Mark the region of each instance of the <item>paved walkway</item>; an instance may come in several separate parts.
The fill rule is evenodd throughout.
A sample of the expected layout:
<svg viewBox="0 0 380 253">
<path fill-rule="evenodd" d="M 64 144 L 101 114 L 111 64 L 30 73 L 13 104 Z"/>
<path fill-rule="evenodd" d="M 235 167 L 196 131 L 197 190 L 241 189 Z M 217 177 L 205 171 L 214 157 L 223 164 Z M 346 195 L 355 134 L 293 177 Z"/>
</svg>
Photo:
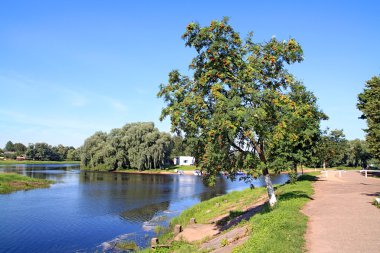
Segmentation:
<svg viewBox="0 0 380 253">
<path fill-rule="evenodd" d="M 308 228 L 306 236 L 306 243 L 308 252 L 315 253 L 334 252 L 342 252 L 346 253 L 355 252 L 380 252 L 380 210 L 371 204 L 376 195 L 380 195 L 380 179 L 374 178 L 367 178 L 354 171 L 341 172 L 341 178 L 338 171 L 329 171 L 327 179 L 324 173 L 320 176 L 320 180 L 314 184 L 315 191 L 314 200 L 310 201 L 305 207 L 303 211 L 309 218 Z"/>
</svg>

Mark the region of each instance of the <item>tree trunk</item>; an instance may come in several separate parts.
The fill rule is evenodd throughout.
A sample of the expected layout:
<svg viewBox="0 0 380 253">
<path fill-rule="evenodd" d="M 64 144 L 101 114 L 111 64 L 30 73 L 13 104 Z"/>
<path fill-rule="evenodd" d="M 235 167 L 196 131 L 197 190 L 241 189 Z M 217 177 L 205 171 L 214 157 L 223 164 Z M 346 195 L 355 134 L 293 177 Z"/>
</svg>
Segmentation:
<svg viewBox="0 0 380 253">
<path fill-rule="evenodd" d="M 276 203 L 277 201 L 275 194 L 275 193 L 271 179 L 269 173 L 267 169 L 263 170 L 263 172 L 265 179 L 266 186 L 267 190 L 269 199 L 269 203 L 272 208 Z"/>
<path fill-rule="evenodd" d="M 303 175 L 304 174 L 303 165 L 301 162 L 301 174 Z"/>
</svg>

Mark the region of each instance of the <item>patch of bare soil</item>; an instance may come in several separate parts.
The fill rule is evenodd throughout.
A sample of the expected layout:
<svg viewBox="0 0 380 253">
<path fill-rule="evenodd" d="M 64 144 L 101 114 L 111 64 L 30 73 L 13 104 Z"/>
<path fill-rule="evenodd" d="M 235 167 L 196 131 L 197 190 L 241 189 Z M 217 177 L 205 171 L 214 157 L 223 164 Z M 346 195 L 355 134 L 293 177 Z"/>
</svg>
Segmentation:
<svg viewBox="0 0 380 253">
<path fill-rule="evenodd" d="M 183 240 L 189 242 L 202 241 L 201 249 L 207 250 L 211 250 L 211 252 L 231 252 L 233 248 L 243 243 L 248 237 L 248 226 L 238 227 L 237 225 L 244 220 L 248 220 L 255 214 L 261 211 L 267 201 L 267 197 L 263 197 L 254 203 L 243 208 L 243 210 L 234 212 L 233 208 L 229 209 L 229 213 L 213 218 L 206 224 L 193 224 L 189 225 L 180 233 L 173 240 Z"/>
</svg>

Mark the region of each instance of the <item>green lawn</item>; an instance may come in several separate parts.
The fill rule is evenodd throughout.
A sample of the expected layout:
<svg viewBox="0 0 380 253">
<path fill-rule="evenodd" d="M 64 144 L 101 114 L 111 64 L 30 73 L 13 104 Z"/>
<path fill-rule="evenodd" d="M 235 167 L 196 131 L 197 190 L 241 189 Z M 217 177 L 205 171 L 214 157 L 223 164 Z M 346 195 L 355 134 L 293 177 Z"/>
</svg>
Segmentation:
<svg viewBox="0 0 380 253">
<path fill-rule="evenodd" d="M 0 160 L 0 165 L 4 165 L 21 164 L 80 164 L 80 161 L 40 161 L 26 160 L 22 161 L 12 160 Z"/>
<path fill-rule="evenodd" d="M 339 166 L 335 167 L 327 167 L 326 170 L 361 170 L 363 168 L 359 166 L 358 167 L 354 167 L 342 166 Z M 318 170 L 325 170 L 324 168 L 315 168 Z M 305 167 L 304 169 L 315 169 L 313 168 Z"/>
<path fill-rule="evenodd" d="M 23 190 L 27 190 L 37 188 L 45 188 L 49 187 L 52 182 L 52 181 L 40 179 L 31 178 L 26 176 L 21 175 L 12 173 L 0 173 L 0 194 L 10 193 L 14 191 Z"/>
<path fill-rule="evenodd" d="M 267 206 L 259 213 L 252 217 L 249 221 L 244 223 L 250 227 L 250 231 L 249 239 L 241 246 L 234 249 L 234 253 L 247 252 L 305 252 L 305 242 L 304 235 L 306 231 L 307 221 L 307 217 L 300 212 L 301 208 L 310 200 L 313 193 L 312 181 L 316 180 L 316 176 L 319 172 L 304 174 L 295 184 L 288 184 L 277 186 L 276 192 L 278 199 L 276 206 L 272 209 Z M 167 244 L 173 237 L 173 228 L 175 224 L 180 224 L 185 228 L 191 218 L 195 217 L 198 223 L 208 223 L 213 218 L 227 213 L 232 218 L 238 214 L 242 208 L 248 204 L 256 201 L 261 197 L 266 195 L 266 188 L 247 189 L 242 191 L 237 191 L 202 202 L 182 212 L 182 214 L 171 221 L 170 227 L 167 231 L 160 235 L 160 244 Z M 174 252 L 178 253 L 191 252 L 199 252 L 199 245 L 182 242 L 172 242 L 170 248 L 162 248 L 154 252 Z M 149 252 L 148 248 L 142 252 Z"/>
<path fill-rule="evenodd" d="M 316 180 L 315 176 L 319 172 L 302 175 L 299 179 L 296 184 L 288 184 L 278 187 L 277 192 L 278 198 L 278 202 L 274 209 L 271 210 L 268 208 L 251 218 L 249 222 L 251 226 L 251 234 L 246 243 L 239 247 L 235 248 L 234 252 L 287 252 L 291 253 L 298 252 L 305 252 L 305 240 L 304 236 L 307 228 L 307 217 L 299 211 L 311 199 L 313 192 L 312 181 Z"/>
<path fill-rule="evenodd" d="M 200 169 L 193 165 L 174 165 L 166 168 L 169 170 L 170 170 L 174 171 L 175 169 L 179 170 L 188 171 L 193 171 L 197 169 Z"/>
</svg>

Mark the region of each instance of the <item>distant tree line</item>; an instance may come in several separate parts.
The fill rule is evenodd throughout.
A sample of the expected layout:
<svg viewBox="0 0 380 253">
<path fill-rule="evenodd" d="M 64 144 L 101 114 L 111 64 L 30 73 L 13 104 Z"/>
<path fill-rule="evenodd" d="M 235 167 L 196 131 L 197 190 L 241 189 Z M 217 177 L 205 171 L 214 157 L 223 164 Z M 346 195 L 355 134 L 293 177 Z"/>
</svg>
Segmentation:
<svg viewBox="0 0 380 253">
<path fill-rule="evenodd" d="M 306 164 L 312 167 L 321 167 L 325 168 L 330 167 L 344 166 L 353 167 L 367 167 L 369 163 L 371 163 L 373 159 L 370 153 L 367 142 L 364 140 L 357 139 L 353 140 L 347 140 L 344 135 L 343 130 L 330 130 L 332 131 L 325 130 L 317 144 L 313 154 Z"/>
<path fill-rule="evenodd" d="M 160 132 L 155 128 L 153 123 L 130 123 L 121 128 L 114 129 L 108 134 L 104 132 L 97 132 L 86 140 L 83 146 L 76 149 L 71 146 L 52 146 L 46 143 L 32 143 L 27 146 L 21 143 L 15 143 L 8 141 L 2 151 L 0 148 L 0 155 L 8 159 L 16 159 L 17 156 L 25 156 L 28 160 L 51 161 L 81 161 L 83 168 L 97 170 L 132 169 L 146 170 L 145 169 L 161 168 L 165 165 L 171 164 L 175 156 L 193 155 L 193 144 L 187 139 L 179 135 L 172 136 L 167 133 Z M 301 165 L 312 167 L 324 168 L 341 166 L 356 167 L 366 167 L 372 163 L 377 163 L 370 151 L 368 144 L 365 140 L 356 139 L 354 140 L 347 140 L 342 130 L 324 131 L 316 142 L 315 148 L 308 152 L 301 153 L 295 151 L 291 153 L 296 159 L 292 159 L 295 171 Z"/>
<path fill-rule="evenodd" d="M 358 95 L 358 100 L 357 107 L 363 114 L 359 117 L 367 121 L 367 129 L 363 130 L 366 132 L 366 140 L 355 139 L 350 141 L 346 140 L 342 130 L 335 130 L 328 132 L 326 131 L 322 136 L 315 154 L 310 162 L 316 166 L 332 167 L 335 166 L 352 166 L 356 167 L 360 166 L 364 168 L 372 164 L 379 166 L 380 164 L 380 101 L 379 97 L 380 91 L 380 76 L 375 76 L 366 82 L 364 91 Z"/>
<path fill-rule="evenodd" d="M 62 146 L 64 145 L 53 146 L 46 143 L 31 143 L 27 146 L 21 143 L 15 143 L 8 141 L 3 150 L 0 148 L 0 156 L 10 159 L 15 159 L 19 156 L 24 156 L 27 160 L 50 161 L 62 161 L 66 160 L 73 161 L 81 161 L 83 168 L 94 170 L 137 169 L 141 170 L 157 168 L 161 168 L 172 163 L 174 157 L 184 155 L 191 155 L 192 151 L 191 146 L 181 135 L 171 136 L 170 134 L 161 132 L 155 127 L 153 123 L 148 122 L 146 123 L 135 123 L 127 124 L 121 128 L 112 129 L 108 134 L 104 132 L 98 132 L 86 139 L 82 147 L 76 149 L 71 146 Z"/>
<path fill-rule="evenodd" d="M 31 143 L 27 146 L 21 143 L 13 143 L 12 141 L 8 141 L 6 144 L 2 153 L 3 156 L 8 159 L 15 159 L 19 156 L 25 156 L 27 160 L 50 161 L 62 161 L 66 160 L 75 161 L 80 161 L 80 149 L 76 149 L 71 146 L 66 146 L 60 145 L 56 146 L 52 146 L 46 143 Z"/>
<path fill-rule="evenodd" d="M 170 134 L 161 132 L 155 127 L 153 123 L 133 123 L 127 124 L 120 128 L 113 129 L 108 134 L 104 132 L 97 132 L 89 138 L 85 140 L 84 144 L 81 149 L 81 163 L 84 169 L 103 170 L 129 169 L 131 168 L 141 170 L 157 168 L 161 168 L 166 164 L 170 163 L 170 157 L 173 144 Z"/>
</svg>

